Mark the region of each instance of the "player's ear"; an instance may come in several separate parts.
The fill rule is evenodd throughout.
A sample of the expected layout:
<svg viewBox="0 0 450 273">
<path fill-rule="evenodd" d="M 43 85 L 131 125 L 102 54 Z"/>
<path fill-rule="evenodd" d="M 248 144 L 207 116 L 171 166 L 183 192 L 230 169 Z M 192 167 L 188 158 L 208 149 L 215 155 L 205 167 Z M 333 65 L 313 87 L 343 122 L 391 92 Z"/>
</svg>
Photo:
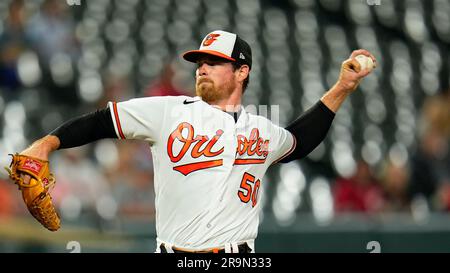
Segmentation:
<svg viewBox="0 0 450 273">
<path fill-rule="evenodd" d="M 241 66 L 238 70 L 238 80 L 240 81 L 244 81 L 247 77 L 250 71 L 249 66 L 244 64 L 244 65 Z"/>
</svg>

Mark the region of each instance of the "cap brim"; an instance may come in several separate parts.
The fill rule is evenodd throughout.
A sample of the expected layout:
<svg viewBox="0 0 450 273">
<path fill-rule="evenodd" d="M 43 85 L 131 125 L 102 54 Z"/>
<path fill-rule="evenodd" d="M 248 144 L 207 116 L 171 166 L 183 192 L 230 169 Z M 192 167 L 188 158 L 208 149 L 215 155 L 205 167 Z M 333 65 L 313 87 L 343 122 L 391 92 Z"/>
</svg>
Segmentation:
<svg viewBox="0 0 450 273">
<path fill-rule="evenodd" d="M 235 59 L 228 56 L 220 52 L 212 50 L 192 50 L 186 52 L 182 55 L 184 59 L 190 62 L 194 62 L 195 63 L 199 57 L 199 56 L 204 55 L 211 55 L 222 58 L 232 61 L 236 61 Z"/>
</svg>

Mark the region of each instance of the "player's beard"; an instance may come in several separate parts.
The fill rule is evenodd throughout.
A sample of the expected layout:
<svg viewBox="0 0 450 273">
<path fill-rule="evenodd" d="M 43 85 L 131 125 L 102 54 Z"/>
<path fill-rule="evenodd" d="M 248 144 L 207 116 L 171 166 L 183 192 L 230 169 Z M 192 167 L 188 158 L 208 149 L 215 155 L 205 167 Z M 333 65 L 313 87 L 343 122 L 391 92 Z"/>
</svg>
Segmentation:
<svg viewBox="0 0 450 273">
<path fill-rule="evenodd" d="M 231 95 L 235 88 L 235 85 L 233 80 L 225 82 L 222 86 L 218 86 L 211 80 L 206 78 L 202 78 L 196 81 L 196 95 L 201 97 L 203 101 L 209 103 L 213 103 L 227 98 Z"/>
</svg>

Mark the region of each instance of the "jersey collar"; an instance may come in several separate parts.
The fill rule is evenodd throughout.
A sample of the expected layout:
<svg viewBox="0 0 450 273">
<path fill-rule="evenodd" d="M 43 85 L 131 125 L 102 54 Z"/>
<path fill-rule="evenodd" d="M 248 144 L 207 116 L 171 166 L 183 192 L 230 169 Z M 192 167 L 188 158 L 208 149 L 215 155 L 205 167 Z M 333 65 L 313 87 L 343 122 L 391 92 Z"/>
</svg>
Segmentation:
<svg viewBox="0 0 450 273">
<path fill-rule="evenodd" d="M 237 112 L 239 112 L 237 121 L 235 123 L 237 128 L 243 127 L 247 124 L 248 116 L 248 114 L 245 109 L 246 108 L 241 105 L 238 105 L 234 110 L 236 109 Z M 225 114 L 230 115 L 229 112 L 223 111 L 220 107 L 216 105 L 208 104 L 207 102 L 203 101 L 201 97 L 200 96 L 196 96 L 192 98 L 195 100 L 200 100 L 206 104 L 216 109 L 221 111 Z"/>
</svg>

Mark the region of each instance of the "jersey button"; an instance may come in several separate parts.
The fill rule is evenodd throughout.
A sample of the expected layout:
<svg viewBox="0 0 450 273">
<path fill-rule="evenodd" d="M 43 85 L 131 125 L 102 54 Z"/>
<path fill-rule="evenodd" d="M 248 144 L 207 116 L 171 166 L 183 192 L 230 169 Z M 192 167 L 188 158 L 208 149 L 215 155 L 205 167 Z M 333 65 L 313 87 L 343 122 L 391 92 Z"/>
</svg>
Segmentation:
<svg viewBox="0 0 450 273">
<path fill-rule="evenodd" d="M 211 224 L 209 222 L 207 225 L 207 228 L 211 228 Z"/>
</svg>

